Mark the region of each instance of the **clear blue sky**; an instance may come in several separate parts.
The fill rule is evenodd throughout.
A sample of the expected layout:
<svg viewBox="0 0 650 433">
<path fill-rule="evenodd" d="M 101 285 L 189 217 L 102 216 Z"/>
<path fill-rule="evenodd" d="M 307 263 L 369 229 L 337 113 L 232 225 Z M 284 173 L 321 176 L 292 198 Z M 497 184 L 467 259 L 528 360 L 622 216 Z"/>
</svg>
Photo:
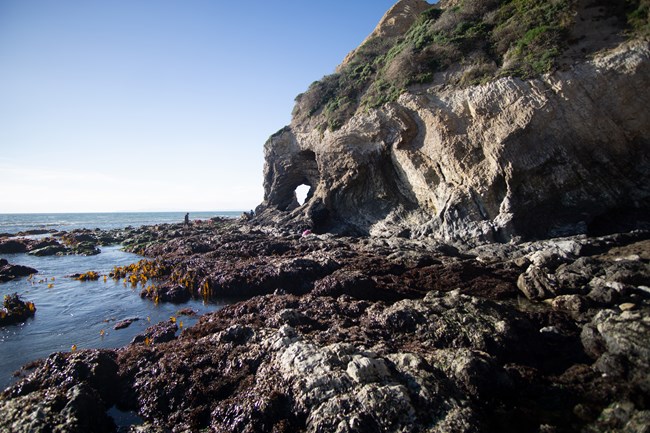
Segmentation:
<svg viewBox="0 0 650 433">
<path fill-rule="evenodd" d="M 246 210 L 262 201 L 263 144 L 270 135 L 289 123 L 295 97 L 314 81 L 332 72 L 338 63 L 367 36 L 396 0 L 261 1 L 175 0 L 0 0 L 0 212 L 150 211 L 155 210 Z"/>
</svg>

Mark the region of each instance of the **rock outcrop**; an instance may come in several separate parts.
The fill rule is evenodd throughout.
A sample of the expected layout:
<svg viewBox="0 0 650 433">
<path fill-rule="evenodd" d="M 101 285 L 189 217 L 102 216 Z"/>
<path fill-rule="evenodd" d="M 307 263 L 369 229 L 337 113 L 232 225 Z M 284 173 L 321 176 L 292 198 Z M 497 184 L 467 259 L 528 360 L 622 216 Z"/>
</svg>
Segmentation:
<svg viewBox="0 0 650 433">
<path fill-rule="evenodd" d="M 413 24 L 419 14 L 430 8 L 429 4 L 422 0 L 402 0 L 397 2 L 394 6 L 387 11 L 371 34 L 362 42 L 361 46 L 374 38 L 388 38 L 403 35 Z M 339 70 L 350 63 L 358 50 L 353 50 L 346 57 L 337 69 Z"/>
<path fill-rule="evenodd" d="M 0 259 L 0 283 L 10 281 L 16 278 L 28 276 L 34 274 L 38 272 L 37 270 L 30 267 L 25 266 L 21 265 L 15 265 L 8 263 L 8 261 L 4 259 Z"/>
<path fill-rule="evenodd" d="M 650 47 L 647 39 L 638 38 L 596 53 L 593 58 L 576 60 L 571 66 L 531 79 L 505 77 L 470 86 L 449 85 L 446 78 L 462 72 L 449 70 L 437 73 L 430 84 L 411 86 L 397 100 L 376 108 L 359 107 L 339 128 L 325 129 L 318 127 L 326 111 L 309 115 L 300 112 L 300 102 L 291 124 L 270 138 L 265 146 L 265 198 L 258 210 L 258 221 L 293 224 L 320 232 L 348 232 L 384 236 L 431 237 L 448 242 L 479 243 L 549 237 L 591 232 L 596 234 L 647 225 L 650 206 L 650 97 Z M 402 1 L 390 11 L 375 32 L 403 31 L 426 3 L 422 1 Z M 306 203 L 300 206 L 295 199 L 294 189 L 303 183 L 311 187 Z"/>
<path fill-rule="evenodd" d="M 167 288 L 169 280 L 182 279 L 186 296 L 208 287 L 211 296 L 258 295 L 201 317 L 195 326 L 183 329 L 172 319 L 153 325 L 122 349 L 57 353 L 22 368 L 23 378 L 0 394 L 0 430 L 23 432 L 203 431 L 282 432 L 342 431 L 435 432 L 644 432 L 647 426 L 650 389 L 647 372 L 650 367 L 650 232 L 641 231 L 592 238 L 579 236 L 516 244 L 490 244 L 463 251 L 428 240 L 335 237 L 330 235 L 263 234 L 247 225 L 207 225 L 189 228 L 179 237 L 174 226 L 138 229 L 138 238 L 147 239 L 155 232 L 158 239 L 143 251 L 176 272 L 157 272 L 159 268 L 140 264 L 132 269 L 156 271 L 149 284 Z M 115 407 L 131 415 L 125 420 L 114 419 Z"/>
<path fill-rule="evenodd" d="M 0 394 L 0 430 L 20 432 L 441 432 L 647 432 L 650 424 L 650 230 L 644 230 L 650 208 L 649 115 L 650 49 L 647 39 L 622 35 L 620 17 L 601 19 L 609 4 L 639 6 L 640 2 L 515 2 L 442 0 L 435 8 L 420 0 L 401 0 L 391 9 L 370 38 L 339 67 L 339 74 L 298 98 L 293 122 L 265 143 L 265 202 L 239 223 L 224 220 L 190 227 L 167 225 L 126 230 L 122 233 L 78 232 L 66 237 L 67 243 L 96 245 L 107 236 L 150 258 L 115 270 L 110 275 L 142 290 L 140 295 L 156 302 L 180 302 L 191 297 L 214 298 L 235 297 L 239 301 L 201 317 L 195 326 L 185 329 L 175 318 L 153 325 L 122 349 L 59 352 L 22 368 L 19 380 Z M 490 72 L 475 76 L 476 64 L 437 69 L 431 75 L 411 63 L 414 78 L 397 97 L 362 103 L 361 96 L 388 89 L 408 62 L 430 58 L 431 53 L 466 49 L 467 58 Z M 491 46 L 504 57 L 488 59 L 482 39 L 514 31 L 511 46 Z M 303 183 L 311 187 L 305 204 L 298 203 L 294 190 Z M 610 29 L 600 41 L 591 40 L 599 31 L 580 36 L 596 18 L 592 30 Z M 522 50 L 541 48 L 528 43 L 541 36 L 542 50 L 527 58 Z M 549 39 L 568 33 L 575 39 L 568 47 Z M 8 251 L 32 248 L 9 240 L 0 245 Z M 535 28 L 519 27 L 518 18 L 528 18 Z M 541 9 L 565 23 L 546 22 Z M 527 68 L 520 76 L 511 71 L 514 64 Z M 112 416 L 121 411 L 129 414 L 126 421 Z M 553 57 L 556 68 L 541 63 Z M 570 26 L 571 19 L 588 21 Z"/>
</svg>

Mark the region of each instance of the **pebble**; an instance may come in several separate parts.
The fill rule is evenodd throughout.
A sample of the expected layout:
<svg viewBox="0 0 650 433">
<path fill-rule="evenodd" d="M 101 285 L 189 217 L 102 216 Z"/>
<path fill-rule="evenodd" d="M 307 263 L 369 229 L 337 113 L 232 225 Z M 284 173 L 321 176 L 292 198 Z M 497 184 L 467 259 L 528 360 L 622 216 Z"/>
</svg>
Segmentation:
<svg viewBox="0 0 650 433">
<path fill-rule="evenodd" d="M 624 303 L 619 305 L 619 309 L 622 311 L 628 311 L 632 310 L 636 308 L 636 304 L 632 303 Z"/>
</svg>

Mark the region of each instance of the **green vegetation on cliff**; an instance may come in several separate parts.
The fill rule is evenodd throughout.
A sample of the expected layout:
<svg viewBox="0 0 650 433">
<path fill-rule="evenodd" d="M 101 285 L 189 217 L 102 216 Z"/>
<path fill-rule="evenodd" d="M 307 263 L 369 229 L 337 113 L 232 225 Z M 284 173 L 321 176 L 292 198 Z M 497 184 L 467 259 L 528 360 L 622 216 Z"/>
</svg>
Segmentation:
<svg viewBox="0 0 650 433">
<path fill-rule="evenodd" d="M 339 71 L 312 84 L 306 92 L 298 96 L 294 114 L 305 117 L 323 114 L 319 128 L 337 130 L 360 108 L 375 108 L 394 100 L 409 87 L 432 82 L 437 72 L 451 71 L 447 80 L 450 85 L 466 86 L 505 76 L 514 76 L 526 79 L 551 71 L 558 67 L 558 60 L 570 43 L 570 34 L 580 7 L 587 7 L 580 0 L 461 0 L 443 10 L 435 5 L 421 13 L 405 33 L 396 37 L 371 38 L 362 45 Z M 587 6 L 600 8 L 603 14 L 617 17 L 622 31 L 627 29 L 632 34 L 649 34 L 648 15 L 650 0 L 619 0 L 609 1 L 595 0 Z"/>
</svg>

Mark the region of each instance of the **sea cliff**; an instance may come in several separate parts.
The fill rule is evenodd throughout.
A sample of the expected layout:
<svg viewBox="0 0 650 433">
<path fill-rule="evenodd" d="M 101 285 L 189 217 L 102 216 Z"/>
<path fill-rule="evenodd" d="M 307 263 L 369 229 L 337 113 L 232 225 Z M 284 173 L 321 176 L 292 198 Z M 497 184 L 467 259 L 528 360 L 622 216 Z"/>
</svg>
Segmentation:
<svg viewBox="0 0 650 433">
<path fill-rule="evenodd" d="M 442 1 L 434 6 L 419 0 L 402 0 L 389 10 L 375 31 L 335 71 L 298 96 L 291 124 L 272 136 L 265 145 L 264 200 L 252 216 L 211 225 L 145 227 L 124 235 L 130 248 L 148 259 L 118 271 L 136 285 L 143 281 L 141 296 L 156 302 L 180 302 L 191 297 L 231 298 L 232 305 L 201 317 L 196 326 L 180 331 L 175 319 L 153 325 L 124 348 L 57 353 L 22 368 L 20 380 L 0 395 L 0 429 L 17 432 L 234 432 L 647 432 L 650 424 L 650 348 L 649 113 L 650 85 L 647 3 L 643 1 Z M 312 187 L 304 204 L 298 203 L 294 190 L 302 183 Z M 132 416 L 117 418 L 115 408 Z"/>
<path fill-rule="evenodd" d="M 473 244 L 622 230 L 647 224 L 650 177 L 650 115 L 648 110 L 650 81 L 649 45 L 647 37 L 624 38 L 615 17 L 606 15 L 606 7 L 592 2 L 564 2 L 571 22 L 560 33 L 568 38 L 551 50 L 541 41 L 537 42 L 556 55 L 545 68 L 518 54 L 523 42 L 515 41 L 498 53 L 499 39 L 486 45 L 472 33 L 457 35 L 464 26 L 480 29 L 487 40 L 501 36 L 511 21 L 528 15 L 494 18 L 508 12 L 496 2 L 464 2 L 445 10 L 421 1 L 401 1 L 392 9 L 365 43 L 348 56 L 335 75 L 324 78 L 298 98 L 292 123 L 269 139 L 265 146 L 265 200 L 258 210 L 265 222 L 298 222 L 316 231 L 422 238 L 432 237 L 450 243 Z M 433 67 L 425 80 L 411 62 L 423 62 L 428 49 L 463 50 L 445 54 L 447 59 L 463 55 L 457 64 Z M 385 104 L 373 103 L 377 85 L 396 92 Z M 293 190 L 302 183 L 311 187 L 307 202 L 299 207 Z M 399 78 L 410 74 L 422 81 L 397 89 Z M 535 32 L 535 21 L 522 31 L 526 40 Z M 415 30 L 425 42 L 408 44 Z M 383 40 L 395 41 L 382 48 L 375 47 Z M 526 68 L 544 68 L 540 75 Z"/>
</svg>

